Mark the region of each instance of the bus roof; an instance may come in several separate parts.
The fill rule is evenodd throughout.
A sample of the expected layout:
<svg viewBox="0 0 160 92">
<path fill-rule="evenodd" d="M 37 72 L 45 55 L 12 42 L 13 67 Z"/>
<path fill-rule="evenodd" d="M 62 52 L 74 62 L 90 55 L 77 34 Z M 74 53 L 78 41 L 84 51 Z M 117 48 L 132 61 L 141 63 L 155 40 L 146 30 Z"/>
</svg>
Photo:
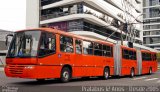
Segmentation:
<svg viewBox="0 0 160 92">
<path fill-rule="evenodd" d="M 105 41 L 103 41 L 92 38 L 80 36 L 72 33 L 64 32 L 64 31 L 52 28 L 37 28 L 35 29 L 27 29 L 18 31 L 16 32 L 29 31 L 38 30 L 43 31 L 50 32 L 58 34 L 60 34 L 73 37 L 76 38 L 84 40 L 89 41 L 97 42 L 103 44 L 107 44 L 112 46 L 115 44 Z"/>
<path fill-rule="evenodd" d="M 132 48 L 122 45 L 121 47 L 128 50 L 136 51 L 136 48 Z"/>
<path fill-rule="evenodd" d="M 152 51 L 147 50 L 141 50 L 141 52 L 152 53 L 157 53 Z"/>
</svg>

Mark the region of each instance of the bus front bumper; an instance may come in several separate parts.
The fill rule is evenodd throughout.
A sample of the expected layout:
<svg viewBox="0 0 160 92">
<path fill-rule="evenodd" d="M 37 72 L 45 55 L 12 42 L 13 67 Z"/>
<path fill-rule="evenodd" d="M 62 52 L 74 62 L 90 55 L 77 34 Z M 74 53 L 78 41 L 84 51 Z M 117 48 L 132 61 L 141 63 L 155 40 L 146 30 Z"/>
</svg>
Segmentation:
<svg viewBox="0 0 160 92">
<path fill-rule="evenodd" d="M 51 78 L 60 78 L 60 74 L 61 66 L 42 66 L 38 65 L 40 66 L 34 65 L 6 65 L 5 68 L 5 72 L 6 76 L 11 77 L 23 78 L 36 79 L 40 79 L 44 78 L 42 79 Z"/>
</svg>

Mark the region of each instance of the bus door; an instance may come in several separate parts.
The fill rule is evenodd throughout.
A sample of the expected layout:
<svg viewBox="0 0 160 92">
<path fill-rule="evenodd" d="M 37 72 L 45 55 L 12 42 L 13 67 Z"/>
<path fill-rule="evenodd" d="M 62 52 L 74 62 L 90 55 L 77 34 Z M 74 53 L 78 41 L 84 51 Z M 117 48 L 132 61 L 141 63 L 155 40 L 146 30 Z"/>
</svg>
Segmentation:
<svg viewBox="0 0 160 92">
<path fill-rule="evenodd" d="M 65 64 L 73 65 L 74 63 L 74 51 L 73 38 L 71 37 L 61 35 L 60 38 L 60 49 L 61 55 L 60 62 L 63 66 Z"/>
<path fill-rule="evenodd" d="M 41 36 L 41 39 L 39 44 L 40 46 L 39 47 L 38 54 L 39 58 L 38 59 L 38 63 L 40 63 L 42 65 L 52 65 L 56 64 L 57 60 L 56 61 L 57 56 L 55 55 L 56 53 L 56 35 L 52 33 L 44 32 L 43 32 Z"/>
<path fill-rule="evenodd" d="M 82 52 L 82 41 L 77 39 L 75 39 L 75 64 L 74 62 L 75 67 L 74 68 L 76 77 L 77 76 L 84 76 L 85 74 L 85 70 L 83 68 L 84 63 L 85 63 L 83 59 Z"/>
</svg>

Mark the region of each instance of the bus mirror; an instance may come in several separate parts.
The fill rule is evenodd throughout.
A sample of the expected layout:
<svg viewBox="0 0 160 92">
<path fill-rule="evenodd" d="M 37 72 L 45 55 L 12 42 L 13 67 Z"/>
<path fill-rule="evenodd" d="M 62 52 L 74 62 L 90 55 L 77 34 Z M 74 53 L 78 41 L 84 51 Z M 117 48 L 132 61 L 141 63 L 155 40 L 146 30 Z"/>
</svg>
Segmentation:
<svg viewBox="0 0 160 92">
<path fill-rule="evenodd" d="M 8 38 L 9 36 L 13 37 L 13 34 L 8 34 L 6 37 L 6 42 L 5 43 L 7 47 L 8 45 Z"/>
</svg>

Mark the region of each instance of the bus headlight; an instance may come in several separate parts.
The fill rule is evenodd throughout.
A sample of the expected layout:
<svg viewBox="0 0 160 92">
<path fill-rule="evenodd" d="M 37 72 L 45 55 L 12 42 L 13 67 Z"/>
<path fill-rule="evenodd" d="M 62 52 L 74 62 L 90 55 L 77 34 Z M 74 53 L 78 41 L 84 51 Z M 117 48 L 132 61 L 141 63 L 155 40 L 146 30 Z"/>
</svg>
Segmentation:
<svg viewBox="0 0 160 92">
<path fill-rule="evenodd" d="M 25 69 L 33 69 L 35 67 L 33 66 L 26 66 Z"/>
</svg>

